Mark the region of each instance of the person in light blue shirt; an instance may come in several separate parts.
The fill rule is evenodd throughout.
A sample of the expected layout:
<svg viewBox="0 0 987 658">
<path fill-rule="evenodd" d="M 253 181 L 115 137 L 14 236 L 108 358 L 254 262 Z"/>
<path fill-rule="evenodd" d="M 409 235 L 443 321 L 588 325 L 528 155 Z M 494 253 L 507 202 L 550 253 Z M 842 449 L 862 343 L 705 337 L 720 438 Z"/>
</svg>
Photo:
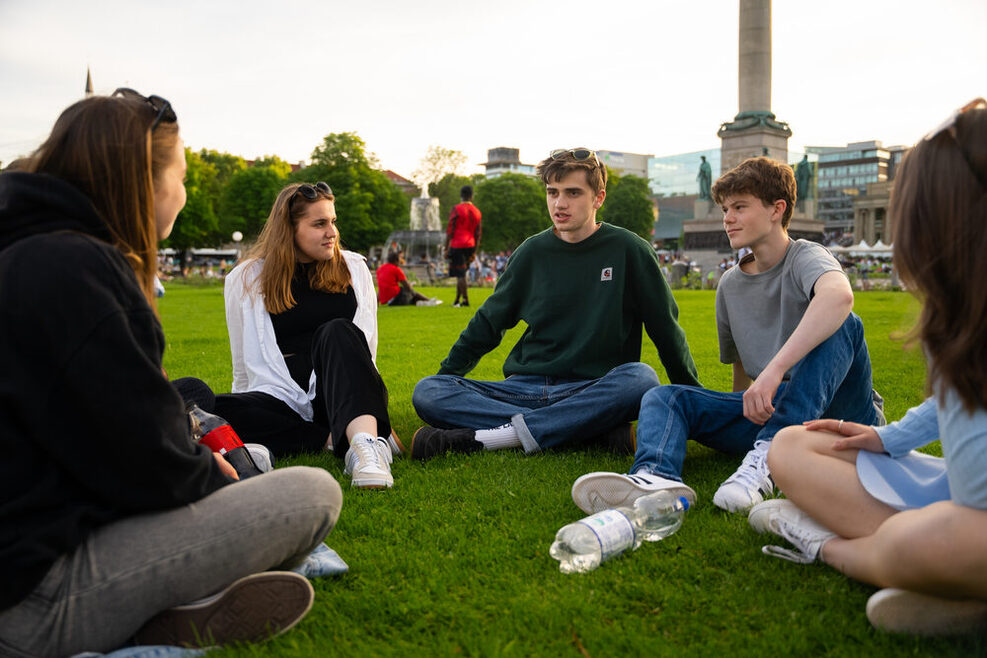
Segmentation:
<svg viewBox="0 0 987 658">
<path fill-rule="evenodd" d="M 987 301 L 982 286 L 987 270 L 987 101 L 976 99 L 919 142 L 903 160 L 888 214 L 893 223 L 895 264 L 903 280 L 923 301 L 917 332 L 928 359 L 930 398 L 898 422 L 881 429 L 844 420 L 825 419 L 783 429 L 775 436 L 767 457 L 771 475 L 788 498 L 769 500 L 753 507 L 748 518 L 753 529 L 778 535 L 794 547 L 765 546 L 765 553 L 804 563 L 819 559 L 851 577 L 884 588 L 868 600 L 867 617 L 879 629 L 920 634 L 946 634 L 987 630 L 987 330 Z M 939 439 L 943 458 L 911 451 Z"/>
</svg>

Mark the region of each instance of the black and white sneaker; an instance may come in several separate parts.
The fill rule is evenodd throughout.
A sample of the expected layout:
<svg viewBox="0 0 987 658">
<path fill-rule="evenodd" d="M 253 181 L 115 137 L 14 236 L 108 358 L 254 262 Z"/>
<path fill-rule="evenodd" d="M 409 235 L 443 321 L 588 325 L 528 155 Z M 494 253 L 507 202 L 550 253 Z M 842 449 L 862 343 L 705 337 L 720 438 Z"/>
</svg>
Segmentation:
<svg viewBox="0 0 987 658">
<path fill-rule="evenodd" d="M 424 426 L 417 430 L 411 441 L 410 452 L 410 458 L 418 460 L 426 460 L 449 451 L 464 453 L 470 453 L 483 450 L 483 444 L 475 439 L 475 430 L 469 429 L 442 429 Z"/>
<path fill-rule="evenodd" d="M 694 490 L 682 482 L 643 472 L 632 475 L 628 475 L 610 472 L 592 472 L 579 477 L 572 486 L 572 499 L 579 508 L 588 514 L 592 514 L 607 509 L 623 506 L 632 506 L 636 498 L 661 490 L 673 491 L 674 495 L 684 497 L 689 501 L 690 507 L 695 506 L 697 496 Z"/>
</svg>

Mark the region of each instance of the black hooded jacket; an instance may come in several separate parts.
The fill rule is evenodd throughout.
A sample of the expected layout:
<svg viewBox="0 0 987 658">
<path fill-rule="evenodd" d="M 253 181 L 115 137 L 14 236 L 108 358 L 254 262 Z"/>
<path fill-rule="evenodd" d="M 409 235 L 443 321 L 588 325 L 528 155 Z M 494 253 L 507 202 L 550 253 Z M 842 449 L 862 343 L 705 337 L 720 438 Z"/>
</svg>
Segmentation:
<svg viewBox="0 0 987 658">
<path fill-rule="evenodd" d="M 18 173 L 0 174 L 0 610 L 13 606 L 34 589 L 57 558 L 72 551 L 96 528 L 133 515 L 174 508 L 198 500 L 228 483 L 207 449 L 191 442 L 182 401 L 161 371 L 164 334 L 123 254 L 109 243 L 106 226 L 88 199 L 75 187 L 49 175 Z"/>
</svg>

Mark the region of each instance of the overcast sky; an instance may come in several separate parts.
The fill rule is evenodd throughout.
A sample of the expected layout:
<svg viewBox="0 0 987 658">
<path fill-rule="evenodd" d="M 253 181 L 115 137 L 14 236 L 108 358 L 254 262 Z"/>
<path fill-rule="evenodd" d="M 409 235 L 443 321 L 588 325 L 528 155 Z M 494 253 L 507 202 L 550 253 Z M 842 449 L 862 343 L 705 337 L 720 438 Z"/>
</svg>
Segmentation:
<svg viewBox="0 0 987 658">
<path fill-rule="evenodd" d="M 737 114 L 738 0 L 568 0 L 550 3 L 537 0 L 375 0 L 264 2 L 253 0 L 85 0 L 0 0 L 0 162 L 31 151 L 45 138 L 59 112 L 82 95 L 88 65 L 98 94 L 126 85 L 173 101 L 188 146 L 231 152 L 248 158 L 274 153 L 291 162 L 308 159 L 314 147 L 330 132 L 356 131 L 384 166 L 408 177 L 430 144 L 459 149 L 468 155 L 468 171 L 478 171 L 489 147 L 519 146 L 524 163 L 537 163 L 551 148 L 576 146 L 664 155 L 717 147 L 717 127 Z M 987 93 L 987 0 L 776 0 L 773 9 L 773 112 L 793 128 L 790 148 L 878 139 L 887 145 L 912 143 L 967 100 Z"/>
</svg>

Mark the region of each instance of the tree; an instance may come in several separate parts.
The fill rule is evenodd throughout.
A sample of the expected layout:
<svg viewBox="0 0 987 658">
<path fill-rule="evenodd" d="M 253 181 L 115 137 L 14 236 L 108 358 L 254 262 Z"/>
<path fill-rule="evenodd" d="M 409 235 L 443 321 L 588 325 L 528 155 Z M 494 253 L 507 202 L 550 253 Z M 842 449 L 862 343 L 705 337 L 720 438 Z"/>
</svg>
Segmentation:
<svg viewBox="0 0 987 658">
<path fill-rule="evenodd" d="M 621 176 L 608 171 L 607 195 L 599 214 L 601 219 L 613 225 L 624 227 L 648 241 L 651 241 L 655 221 L 654 206 L 647 180 L 633 175 Z"/>
<path fill-rule="evenodd" d="M 408 227 L 410 200 L 377 168 L 376 158 L 367 152 L 363 140 L 355 133 L 330 133 L 313 152 L 309 166 L 294 173 L 290 179 L 301 182 L 326 181 L 334 191 L 341 240 L 349 249 L 364 252 L 374 245 L 382 244 L 393 230 Z"/>
<path fill-rule="evenodd" d="M 544 188 L 538 180 L 521 174 L 506 173 L 497 177 L 481 181 L 476 185 L 474 201 L 483 214 L 481 249 L 488 252 L 514 249 L 528 237 L 552 225 L 546 206 Z"/>
<path fill-rule="evenodd" d="M 241 231 L 246 239 L 252 239 L 258 235 L 267 218 L 280 190 L 284 187 L 291 172 L 290 165 L 274 156 L 256 160 L 252 166 L 235 172 L 224 187 L 220 202 L 219 222 L 220 232 L 228 240 L 234 231 Z"/>
<path fill-rule="evenodd" d="M 203 159 L 200 155 L 186 148 L 185 152 L 187 167 L 185 186 L 187 197 L 186 204 L 179 214 L 171 234 L 165 245 L 183 251 L 189 248 L 211 243 L 219 231 L 215 207 L 215 181 L 217 174 L 216 167 Z"/>
<path fill-rule="evenodd" d="M 460 151 L 439 146 L 431 145 L 424 156 L 420 159 L 418 168 L 411 175 L 413 181 L 423 189 L 427 189 L 431 194 L 431 185 L 439 181 L 448 174 L 459 175 L 467 160 L 466 155 Z"/>
</svg>

